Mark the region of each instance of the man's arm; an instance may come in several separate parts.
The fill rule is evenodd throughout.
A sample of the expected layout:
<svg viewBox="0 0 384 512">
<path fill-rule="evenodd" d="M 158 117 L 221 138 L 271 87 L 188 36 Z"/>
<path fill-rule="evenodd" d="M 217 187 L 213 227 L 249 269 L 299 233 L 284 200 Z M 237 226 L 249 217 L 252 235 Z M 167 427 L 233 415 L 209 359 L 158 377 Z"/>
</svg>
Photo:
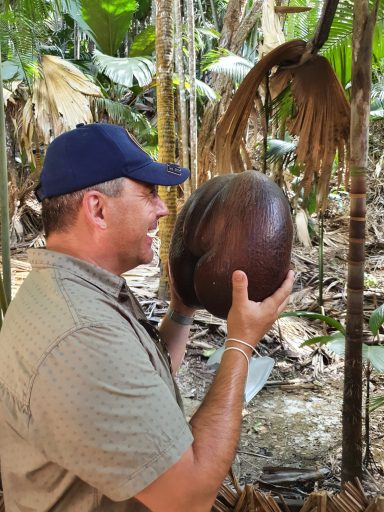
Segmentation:
<svg viewBox="0 0 384 512">
<path fill-rule="evenodd" d="M 241 425 L 241 416 L 244 388 L 247 375 L 247 363 L 243 354 L 236 350 L 224 352 L 220 366 L 212 384 L 203 402 L 190 421 L 195 441 L 179 461 L 135 497 L 154 512 L 207 512 L 211 509 L 219 488 L 233 460 L 238 442 Z M 293 272 L 290 271 L 283 285 L 270 297 L 259 303 L 248 300 L 247 277 L 242 271 L 236 271 L 232 277 L 233 291 L 233 302 L 228 317 L 228 337 L 241 339 L 254 346 L 269 329 L 285 306 L 293 284 Z M 231 341 L 230 346 L 241 348 L 250 358 L 252 350 L 249 348 Z"/>
<path fill-rule="evenodd" d="M 171 357 L 173 374 L 177 372 L 180 367 L 184 357 L 187 343 L 189 337 L 191 325 L 183 325 L 172 319 L 166 314 L 162 321 L 159 329 L 161 337 L 164 342 Z M 192 318 L 196 310 L 184 305 L 181 301 L 174 297 L 173 296 L 169 307 L 181 315 Z"/>
<path fill-rule="evenodd" d="M 190 332 L 191 324 L 187 325 L 183 325 L 172 319 L 166 314 L 163 319 L 159 328 L 162 340 L 166 345 L 169 353 L 171 357 L 173 374 L 175 375 L 180 367 L 184 357 Z M 192 318 L 196 310 L 196 308 L 185 305 L 176 290 L 174 283 L 172 274 L 168 266 L 168 273 L 169 279 L 171 300 L 170 303 L 170 309 L 187 318 Z"/>
</svg>

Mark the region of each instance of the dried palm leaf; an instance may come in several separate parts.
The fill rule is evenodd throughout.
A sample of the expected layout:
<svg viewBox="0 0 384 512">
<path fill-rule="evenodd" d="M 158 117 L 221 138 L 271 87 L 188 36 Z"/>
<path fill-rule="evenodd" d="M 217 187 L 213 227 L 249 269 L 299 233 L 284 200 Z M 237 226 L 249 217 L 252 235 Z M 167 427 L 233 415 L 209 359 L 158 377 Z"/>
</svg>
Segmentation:
<svg viewBox="0 0 384 512">
<path fill-rule="evenodd" d="M 232 171 L 239 172 L 245 170 L 240 153 L 240 142 L 242 138 L 251 112 L 258 93 L 258 88 L 268 72 L 274 67 L 284 63 L 286 65 L 298 63 L 306 47 L 306 42 L 301 40 L 293 40 L 281 45 L 262 58 L 244 79 L 234 96 L 226 112 L 218 124 L 216 132 L 216 167 L 219 174 Z"/>
<path fill-rule="evenodd" d="M 288 126 L 290 133 L 299 137 L 297 157 L 304 167 L 304 173 L 302 184 L 306 197 L 309 193 L 314 175 L 319 176 L 319 181 L 317 203 L 319 208 L 323 207 L 326 201 L 330 177 L 335 156 L 338 152 L 339 182 L 341 181 L 343 170 L 345 170 L 345 181 L 348 182 L 348 169 L 344 166 L 345 156 L 348 152 L 350 109 L 344 92 L 327 60 L 320 56 L 308 54 L 306 50 L 307 46 L 304 41 L 294 40 L 280 46 L 261 59 L 245 78 L 234 96 L 228 109 L 222 118 L 217 128 L 216 145 L 217 169 L 219 173 L 228 172 L 240 172 L 246 169 L 240 151 L 240 143 L 260 85 L 269 71 L 275 66 L 280 66 L 271 85 L 273 98 L 290 82 L 295 105 L 294 114 Z"/>
<path fill-rule="evenodd" d="M 296 108 L 296 112 L 288 126 L 290 133 L 299 137 L 299 142 L 297 148 L 297 159 L 306 166 L 302 183 L 306 197 L 310 191 L 314 174 L 319 175 L 317 205 L 323 207 L 327 198 L 333 163 L 336 153 L 338 153 L 338 178 L 340 184 L 345 166 L 345 156 L 349 143 L 350 107 L 343 90 L 336 76 L 327 60 L 323 57 L 314 55 L 303 64 L 291 70 L 281 72 L 288 75 L 291 81 L 291 88 Z M 345 181 L 348 182 L 348 172 L 345 172 Z"/>
<path fill-rule="evenodd" d="M 305 211 L 299 208 L 295 216 L 295 220 L 296 232 L 298 240 L 302 243 L 304 247 L 312 247 L 311 241 L 308 228 L 308 217 Z"/>
<path fill-rule="evenodd" d="M 79 123 L 87 123 L 93 120 L 90 104 L 90 97 L 101 97 L 100 89 L 93 83 L 71 63 L 56 56 L 44 55 L 41 60 L 41 76 L 36 79 L 33 85 L 33 96 L 26 102 L 23 112 L 22 132 L 21 136 L 28 155 L 33 160 L 32 148 L 37 148 L 40 143 L 48 144 L 52 138 L 67 130 L 74 128 Z"/>
</svg>

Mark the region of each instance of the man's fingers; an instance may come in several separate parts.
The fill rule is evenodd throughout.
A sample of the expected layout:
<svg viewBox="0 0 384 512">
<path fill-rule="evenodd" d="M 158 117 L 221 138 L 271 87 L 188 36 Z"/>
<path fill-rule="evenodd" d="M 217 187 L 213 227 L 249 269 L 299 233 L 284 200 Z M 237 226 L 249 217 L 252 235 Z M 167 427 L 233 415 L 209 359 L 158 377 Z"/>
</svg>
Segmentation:
<svg viewBox="0 0 384 512">
<path fill-rule="evenodd" d="M 291 293 L 294 281 L 294 273 L 291 269 L 287 275 L 283 283 L 279 289 L 274 293 L 272 297 L 274 298 L 279 305 L 278 310 L 279 314 L 284 309 L 288 302 L 290 294 Z"/>
<path fill-rule="evenodd" d="M 232 273 L 232 303 L 239 303 L 248 301 L 248 280 L 246 275 L 243 271 L 237 270 Z"/>
</svg>

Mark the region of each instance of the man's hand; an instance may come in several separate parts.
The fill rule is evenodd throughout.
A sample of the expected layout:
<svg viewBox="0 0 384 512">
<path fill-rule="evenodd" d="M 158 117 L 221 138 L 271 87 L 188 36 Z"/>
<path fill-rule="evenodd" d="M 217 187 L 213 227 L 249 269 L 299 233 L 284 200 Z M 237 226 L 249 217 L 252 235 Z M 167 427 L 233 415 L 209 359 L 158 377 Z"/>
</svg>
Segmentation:
<svg viewBox="0 0 384 512">
<path fill-rule="evenodd" d="M 135 497 L 154 512 L 178 512 L 186 510 L 190 512 L 208 512 L 212 507 L 218 490 L 234 458 L 241 428 L 241 416 L 245 382 L 247 375 L 247 367 L 243 356 L 237 351 L 227 351 L 223 356 L 221 363 L 211 386 L 203 402 L 190 421 L 194 440 L 192 445 L 179 460 L 156 480 Z M 289 272 L 282 286 L 270 297 L 259 303 L 248 300 L 247 276 L 242 272 L 237 270 L 233 275 L 233 303 L 228 318 L 228 335 L 255 345 L 273 323 L 286 304 L 293 284 L 293 272 Z M 251 350 L 242 346 L 242 350 Z"/>
<path fill-rule="evenodd" d="M 237 270 L 232 274 L 232 284 L 233 288 L 232 292 L 233 302 L 227 318 L 228 330 L 228 338 L 237 338 L 255 346 L 264 335 L 271 327 L 285 307 L 289 299 L 294 280 L 294 274 L 292 270 L 289 271 L 285 280 L 280 287 L 272 295 L 261 302 L 255 302 L 248 299 L 248 279 L 244 272 Z"/>
<path fill-rule="evenodd" d="M 170 302 L 170 307 L 176 311 L 186 316 L 193 316 L 197 308 L 185 305 L 183 301 L 177 292 L 176 289 L 173 276 L 171 272 L 170 266 L 168 261 L 167 268 L 167 272 L 169 280 L 170 292 L 171 301 Z"/>
</svg>

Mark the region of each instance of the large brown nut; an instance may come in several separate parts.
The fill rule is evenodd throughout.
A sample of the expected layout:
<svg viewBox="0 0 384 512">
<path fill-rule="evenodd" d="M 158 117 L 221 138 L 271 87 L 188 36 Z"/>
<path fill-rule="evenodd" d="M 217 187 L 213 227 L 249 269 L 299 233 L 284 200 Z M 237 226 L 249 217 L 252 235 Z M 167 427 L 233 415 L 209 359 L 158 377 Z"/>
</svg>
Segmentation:
<svg viewBox="0 0 384 512">
<path fill-rule="evenodd" d="M 256 171 L 246 171 L 238 174 L 229 174 L 216 177 L 205 183 L 192 194 L 183 207 L 177 219 L 171 242 L 169 262 L 176 290 L 186 305 L 206 309 L 215 316 L 226 318 L 231 307 L 232 295 L 231 277 L 234 270 L 242 270 L 247 274 L 249 283 L 248 295 L 251 300 L 260 301 L 272 294 L 282 283 L 289 269 L 291 255 L 293 226 L 288 202 L 281 189 L 263 174 Z"/>
</svg>

